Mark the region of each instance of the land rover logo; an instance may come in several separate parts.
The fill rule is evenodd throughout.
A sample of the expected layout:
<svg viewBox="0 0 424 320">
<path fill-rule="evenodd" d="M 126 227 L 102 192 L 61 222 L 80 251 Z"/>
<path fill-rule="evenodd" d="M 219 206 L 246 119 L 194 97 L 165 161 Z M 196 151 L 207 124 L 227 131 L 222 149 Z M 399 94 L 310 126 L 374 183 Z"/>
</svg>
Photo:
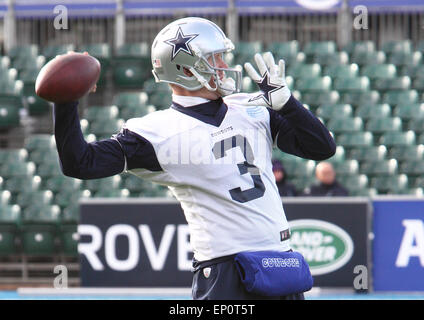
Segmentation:
<svg viewBox="0 0 424 320">
<path fill-rule="evenodd" d="M 309 264 L 312 275 L 320 275 L 332 272 L 342 267 L 349 261 L 353 254 L 354 246 L 351 237 L 341 228 L 331 223 L 319 220 L 307 219 L 295 220 L 289 222 L 291 233 L 291 244 L 294 250 L 300 252 Z"/>
</svg>

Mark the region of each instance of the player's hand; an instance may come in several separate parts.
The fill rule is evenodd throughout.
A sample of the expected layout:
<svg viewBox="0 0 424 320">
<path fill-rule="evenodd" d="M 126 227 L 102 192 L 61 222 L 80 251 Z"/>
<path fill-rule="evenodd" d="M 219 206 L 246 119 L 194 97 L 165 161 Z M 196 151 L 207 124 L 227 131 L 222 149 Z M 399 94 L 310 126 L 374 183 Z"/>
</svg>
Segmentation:
<svg viewBox="0 0 424 320">
<path fill-rule="evenodd" d="M 245 63 L 244 66 L 247 73 L 252 80 L 257 83 L 260 91 L 252 94 L 252 96 L 247 103 L 250 105 L 262 105 L 279 111 L 286 103 L 289 99 L 291 95 L 290 91 L 285 80 L 285 63 L 283 59 L 280 59 L 278 65 L 275 64 L 274 57 L 270 52 L 267 52 L 262 55 L 257 53 L 254 58 L 259 70 L 260 75 L 250 63 Z"/>
</svg>

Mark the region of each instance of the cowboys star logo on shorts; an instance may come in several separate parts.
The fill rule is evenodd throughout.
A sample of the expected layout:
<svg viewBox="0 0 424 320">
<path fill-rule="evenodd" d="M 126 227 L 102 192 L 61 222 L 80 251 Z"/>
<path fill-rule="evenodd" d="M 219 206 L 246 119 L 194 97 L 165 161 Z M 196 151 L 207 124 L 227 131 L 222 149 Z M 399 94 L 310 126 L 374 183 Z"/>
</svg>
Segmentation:
<svg viewBox="0 0 424 320">
<path fill-rule="evenodd" d="M 184 35 L 183 31 L 182 31 L 181 27 L 179 27 L 176 35 L 174 38 L 164 41 L 168 44 L 172 46 L 173 46 L 172 56 L 171 60 L 173 60 L 180 51 L 182 51 L 193 56 L 193 54 L 189 46 L 188 45 L 189 42 L 198 36 L 198 34 Z"/>
<path fill-rule="evenodd" d="M 272 104 L 271 93 L 280 89 L 284 87 L 285 86 L 281 86 L 270 83 L 269 79 L 269 75 L 266 71 L 263 76 L 259 81 L 255 81 L 262 92 L 260 95 L 250 99 L 249 102 L 252 101 L 257 100 L 262 98 L 270 107 Z"/>
</svg>

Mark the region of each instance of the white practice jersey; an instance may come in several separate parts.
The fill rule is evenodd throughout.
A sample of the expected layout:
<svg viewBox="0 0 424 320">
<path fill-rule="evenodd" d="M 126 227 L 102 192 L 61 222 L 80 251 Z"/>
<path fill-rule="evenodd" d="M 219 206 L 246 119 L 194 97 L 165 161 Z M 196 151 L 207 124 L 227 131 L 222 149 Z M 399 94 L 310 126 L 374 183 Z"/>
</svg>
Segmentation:
<svg viewBox="0 0 424 320">
<path fill-rule="evenodd" d="M 245 94 L 234 94 L 223 99 L 228 109 L 219 126 L 210 124 L 172 108 L 154 112 L 143 117 L 128 120 L 124 127 L 148 140 L 152 144 L 162 171 L 151 171 L 144 169 L 134 169 L 129 171 L 140 177 L 169 187 L 176 199 L 180 202 L 190 229 L 190 239 L 196 260 L 203 261 L 244 251 L 274 250 L 285 251 L 290 249 L 289 241 L 281 236 L 289 229 L 272 170 L 271 156 L 273 145 L 270 127 L 270 115 L 265 107 L 249 107 L 243 104 L 249 96 Z"/>
</svg>

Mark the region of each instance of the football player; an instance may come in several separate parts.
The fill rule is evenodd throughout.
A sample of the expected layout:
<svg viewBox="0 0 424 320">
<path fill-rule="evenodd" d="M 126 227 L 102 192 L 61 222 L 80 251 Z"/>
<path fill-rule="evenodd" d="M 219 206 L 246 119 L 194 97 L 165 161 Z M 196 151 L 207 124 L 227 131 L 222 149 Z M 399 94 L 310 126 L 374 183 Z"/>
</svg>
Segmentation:
<svg viewBox="0 0 424 320">
<path fill-rule="evenodd" d="M 270 53 L 254 55 L 258 70 L 248 63 L 243 67 L 260 88 L 256 94 L 241 93 L 241 70 L 228 67 L 223 56 L 234 49 L 234 45 L 217 25 L 205 19 L 191 17 L 173 21 L 159 32 L 152 45 L 151 54 L 154 76 L 157 82 L 167 82 L 172 88 L 172 104 L 168 109 L 154 112 L 142 117 L 128 120 L 120 131 L 109 139 L 87 143 L 81 132 L 77 110 L 78 101 L 54 106 L 55 138 L 63 172 L 67 176 L 83 179 L 98 179 L 128 171 L 141 178 L 167 186 L 181 205 L 188 223 L 194 256 L 193 299 L 303 299 L 302 293 L 273 297 L 250 292 L 242 285 L 234 258 L 239 252 L 268 250 L 282 252 L 290 251 L 289 228 L 272 170 L 271 153 L 274 145 L 285 152 L 307 159 L 324 160 L 335 154 L 335 143 L 326 127 L 292 95 L 285 81 L 285 67 L 283 59 L 276 63 Z"/>
</svg>

